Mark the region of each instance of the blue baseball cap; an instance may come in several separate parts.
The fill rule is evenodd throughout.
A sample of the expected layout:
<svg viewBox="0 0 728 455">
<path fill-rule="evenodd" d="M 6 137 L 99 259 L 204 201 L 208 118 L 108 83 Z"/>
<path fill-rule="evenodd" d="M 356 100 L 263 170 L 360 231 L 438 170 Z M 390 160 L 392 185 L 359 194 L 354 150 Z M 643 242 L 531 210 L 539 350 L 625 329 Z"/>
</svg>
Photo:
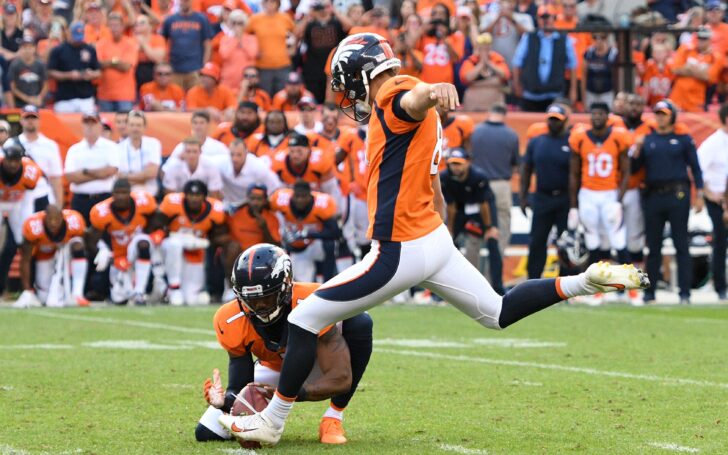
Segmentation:
<svg viewBox="0 0 728 455">
<path fill-rule="evenodd" d="M 85 35 L 85 27 L 84 22 L 76 21 L 71 24 L 70 28 L 71 38 L 72 40 L 77 42 L 84 41 Z"/>
<path fill-rule="evenodd" d="M 456 147 L 449 150 L 447 154 L 447 158 L 446 163 L 462 163 L 464 164 L 469 162 L 471 158 L 467 151 L 460 147 Z"/>
</svg>

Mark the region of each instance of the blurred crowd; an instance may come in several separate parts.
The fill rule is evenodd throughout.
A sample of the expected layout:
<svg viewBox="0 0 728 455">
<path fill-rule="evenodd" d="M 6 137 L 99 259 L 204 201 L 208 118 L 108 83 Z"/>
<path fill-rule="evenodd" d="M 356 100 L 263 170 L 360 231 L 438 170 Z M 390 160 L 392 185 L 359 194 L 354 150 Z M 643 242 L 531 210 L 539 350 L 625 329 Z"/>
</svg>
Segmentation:
<svg viewBox="0 0 728 455">
<path fill-rule="evenodd" d="M 332 50 L 345 35 L 367 31 L 386 37 L 403 63 L 402 71 L 427 81 L 456 83 L 466 110 L 485 110 L 498 101 L 528 111 L 543 111 L 558 95 L 570 98 L 576 110 L 586 110 L 593 101 L 611 101 L 619 84 L 618 69 L 627 56 L 618 55 L 616 29 L 633 27 L 630 59 L 635 63 L 635 85 L 650 104 L 669 96 L 684 111 L 697 111 L 725 99 L 728 73 L 724 70 L 728 39 L 725 2 L 721 0 L 661 0 L 618 2 L 603 0 L 455 0 L 434 1 L 392 0 L 107 0 L 4 0 L 0 6 L 0 62 L 4 107 L 53 106 L 57 112 L 81 112 L 95 106 L 101 111 L 191 111 L 204 107 L 215 121 L 229 120 L 239 101 L 255 101 L 263 111 L 293 109 L 302 97 L 312 97 L 317 105 L 333 99 L 327 85 L 327 62 Z"/>
</svg>

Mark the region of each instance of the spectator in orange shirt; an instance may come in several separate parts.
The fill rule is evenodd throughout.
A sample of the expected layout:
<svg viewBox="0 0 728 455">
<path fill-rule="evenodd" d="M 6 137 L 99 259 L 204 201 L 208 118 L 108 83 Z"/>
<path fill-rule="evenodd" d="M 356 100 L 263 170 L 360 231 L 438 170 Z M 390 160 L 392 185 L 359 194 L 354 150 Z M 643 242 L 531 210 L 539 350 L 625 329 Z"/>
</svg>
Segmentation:
<svg viewBox="0 0 728 455">
<path fill-rule="evenodd" d="M 237 93 L 241 83 L 243 74 L 243 69 L 254 64 L 257 57 L 259 48 L 256 36 L 245 32 L 248 22 L 248 16 L 241 10 L 236 10 L 230 13 L 229 20 L 233 28 L 232 34 L 223 36 L 220 41 L 219 54 L 221 61 L 221 75 L 220 84 L 230 89 L 233 93 Z"/>
<path fill-rule="evenodd" d="M 154 75 L 154 80 L 144 84 L 140 87 L 139 100 L 140 98 L 140 108 L 145 111 L 159 111 L 178 112 L 184 110 L 185 91 L 179 86 L 171 82 L 172 70 L 171 66 L 167 63 L 160 63 L 155 66 Z"/>
<path fill-rule="evenodd" d="M 659 101 L 668 97 L 671 89 L 674 76 L 670 69 L 670 49 L 663 45 L 655 45 L 652 49 L 652 58 L 647 61 L 642 79 L 643 95 L 649 106 L 655 105 Z"/>
<path fill-rule="evenodd" d="M 123 18 L 119 13 L 113 12 L 109 14 L 108 24 L 112 39 L 102 39 L 96 44 L 98 58 L 102 71 L 97 91 L 99 109 L 104 112 L 128 111 L 132 109 L 136 98 L 135 70 L 138 59 L 138 45 L 135 39 L 125 36 Z"/>
<path fill-rule="evenodd" d="M 291 58 L 288 52 L 287 43 L 288 37 L 292 36 L 295 26 L 293 20 L 289 15 L 279 12 L 280 0 L 263 0 L 263 12 L 253 15 L 249 22 L 247 31 L 254 34 L 258 38 L 259 48 L 259 55 L 255 65 L 260 71 L 260 86 L 271 95 L 277 93 L 283 86 L 291 66 Z"/>
<path fill-rule="evenodd" d="M 92 0 L 85 5 L 85 39 L 87 44 L 94 45 L 102 39 L 111 37 L 111 33 L 108 27 L 104 23 L 104 13 L 102 10 L 101 4 L 94 0 Z"/>
<path fill-rule="evenodd" d="M 135 74 L 137 87 L 137 90 L 144 84 L 153 80 L 153 74 L 155 65 L 166 60 L 167 52 L 166 40 L 160 35 L 153 32 L 149 17 L 143 14 L 137 16 L 134 29 L 134 36 L 139 46 L 138 57 L 138 63 Z"/>
<path fill-rule="evenodd" d="M 507 82 L 510 77 L 510 71 L 504 58 L 496 52 L 491 50 L 492 38 L 491 33 L 483 33 L 477 37 L 475 51 L 469 58 L 464 61 L 460 71 L 460 80 L 467 88 L 463 101 L 463 109 L 474 111 L 487 111 L 494 103 L 505 103 L 505 94 L 503 88 L 507 86 Z"/>
<path fill-rule="evenodd" d="M 243 70 L 243 79 L 240 85 L 238 95 L 238 103 L 245 101 L 248 101 L 256 103 L 262 111 L 268 112 L 271 108 L 271 99 L 267 92 L 266 92 L 258 86 L 259 82 L 259 73 L 257 68 L 253 66 L 249 66 Z"/>
<path fill-rule="evenodd" d="M 418 0 L 416 3 L 416 13 L 424 18 L 433 17 L 434 15 L 432 11 L 439 5 L 444 6 L 447 10 L 449 15 L 454 15 L 456 11 L 455 4 L 453 0 Z"/>
<path fill-rule="evenodd" d="M 682 45 L 677 51 L 671 66 L 672 73 L 676 76 L 670 97 L 676 105 L 686 112 L 698 112 L 704 109 L 706 101 L 706 91 L 709 86 L 717 82 L 724 65 L 724 57 L 717 52 L 713 51 L 710 42 L 712 35 L 711 28 L 703 27 L 697 32 L 698 40 L 696 46 Z"/>
<path fill-rule="evenodd" d="M 292 72 L 288 76 L 286 83 L 285 88 L 276 93 L 272 101 L 272 108 L 275 110 L 280 110 L 286 112 L 295 111 L 297 108 L 297 103 L 304 97 L 308 97 L 313 98 L 313 96 L 309 91 L 305 89 L 298 73 Z"/>
<path fill-rule="evenodd" d="M 711 45 L 713 50 L 719 53 L 724 57 L 728 51 L 728 24 L 724 22 L 724 18 L 726 5 L 719 0 L 709 0 L 706 4 L 706 25 L 712 30 Z"/>
<path fill-rule="evenodd" d="M 422 52 L 414 48 L 419 38 L 420 34 L 419 30 L 422 26 L 422 21 L 418 15 L 412 14 L 407 19 L 404 29 L 395 37 L 393 44 L 393 50 L 396 56 L 401 62 L 400 75 L 408 75 L 416 77 L 420 76 L 423 66 L 423 61 L 424 57 Z"/>
<path fill-rule="evenodd" d="M 200 72 L 200 83 L 189 90 L 186 97 L 186 105 L 187 109 L 198 109 L 203 108 L 207 110 L 215 121 L 220 121 L 223 119 L 229 119 L 232 117 L 236 104 L 235 96 L 228 88 L 219 84 L 220 74 L 220 70 L 218 66 L 213 63 L 207 62 Z"/>
<path fill-rule="evenodd" d="M 418 48 L 424 55 L 423 68 L 420 78 L 426 83 L 454 83 L 454 64 L 463 57 L 465 38 L 460 31 L 452 32 L 449 25 L 450 19 L 448 9 L 441 4 L 437 4 L 432 9 L 432 18 L 423 37 L 420 41 Z"/>
</svg>

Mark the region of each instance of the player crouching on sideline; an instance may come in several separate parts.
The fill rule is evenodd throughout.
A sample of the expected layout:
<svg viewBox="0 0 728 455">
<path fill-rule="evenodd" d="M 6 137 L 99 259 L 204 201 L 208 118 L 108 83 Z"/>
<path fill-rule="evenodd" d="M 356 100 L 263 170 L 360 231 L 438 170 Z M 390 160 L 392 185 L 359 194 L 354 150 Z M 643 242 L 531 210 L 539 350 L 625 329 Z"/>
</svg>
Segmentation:
<svg viewBox="0 0 728 455">
<path fill-rule="evenodd" d="M 87 267 L 83 237 L 86 227 L 85 222 L 81 214 L 73 210 L 62 210 L 54 205 L 49 205 L 45 210 L 34 214 L 26 220 L 23 226 L 23 242 L 21 246 L 21 261 L 20 270 L 21 280 L 24 290 L 12 307 L 23 308 L 43 305 L 54 307 L 76 304 L 80 306 L 88 306 L 89 302 L 83 296 Z M 32 282 L 32 264 L 35 260 L 35 282 Z"/>
<path fill-rule="evenodd" d="M 236 259 L 232 272 L 232 278 L 236 299 L 223 305 L 214 316 L 214 326 L 218 340 L 229 355 L 228 380 L 227 389 L 223 390 L 218 369 L 213 370 L 213 378 L 206 381 L 204 389 L 206 401 L 211 405 L 201 418 L 195 432 L 197 441 L 232 439 L 230 433 L 218 423 L 218 417 L 230 411 L 237 394 L 247 384 L 254 381 L 268 386 L 271 393 L 277 385 L 288 332 L 287 316 L 300 302 L 318 288 L 319 284 L 294 282 L 290 257 L 279 247 L 269 244 L 259 244 L 249 248 Z M 344 410 L 350 401 L 367 366 L 372 350 L 372 320 L 366 312 L 322 330 L 317 339 L 317 367 L 298 393 L 297 401 L 318 401 L 330 398 L 330 404 L 320 422 L 319 438 L 322 443 L 341 444 L 346 442 L 342 422 Z M 259 361 L 253 362 L 253 354 Z"/>
<path fill-rule="evenodd" d="M 316 263 L 324 261 L 325 253 L 323 240 L 332 240 L 339 239 L 341 233 L 335 217 L 336 213 L 336 205 L 332 196 L 326 193 L 311 191 L 310 183 L 300 180 L 294 184 L 293 189 L 285 188 L 278 189 L 270 198 L 271 209 L 280 213 L 284 224 L 283 242 L 296 267 L 295 279 L 301 281 L 314 281 L 316 273 Z M 326 280 L 336 272 L 329 270 L 321 270 Z"/>
<path fill-rule="evenodd" d="M 90 213 L 91 224 L 86 234 L 86 248 L 91 253 L 88 257 L 94 257 L 95 270 L 99 272 L 106 270 L 111 264 L 110 276 L 111 288 L 110 296 L 112 304 L 123 305 L 132 298 L 135 305 L 146 305 L 146 291 L 151 269 L 151 265 L 154 243 L 148 234 L 156 229 L 150 221 L 156 210 L 157 205 L 153 195 L 143 191 L 131 191 L 131 184 L 127 179 L 121 178 L 116 181 L 112 188 L 112 197 L 95 204 Z M 111 250 L 102 238 L 107 233 L 111 239 Z"/>
<path fill-rule="evenodd" d="M 372 308 L 413 286 L 420 285 L 431 290 L 484 327 L 499 330 L 569 297 L 623 289 L 644 288 L 649 282 L 645 274 L 630 265 L 614 266 L 604 263 L 594 264 L 583 274 L 552 279 L 529 280 L 519 284 L 502 296 L 497 294 L 485 278 L 456 248 L 444 222 L 444 201 L 437 172 L 442 152 L 442 130 L 435 106 L 455 109 L 459 103 L 455 86 L 447 83 L 428 84 L 409 76 L 397 76 L 401 64 L 384 38 L 371 32 L 349 35 L 338 46 L 331 61 L 332 89 L 338 97 L 340 108 L 360 123 L 368 120 L 367 159 L 369 166 L 367 192 L 369 215 L 369 237 L 373 238 L 371 251 L 358 263 L 348 268 L 316 290 L 288 315 L 289 326 L 286 351 L 277 390 L 265 410 L 250 416 L 220 415 L 219 422 L 240 440 L 255 441 L 270 445 L 278 442 L 284 430 L 286 420 L 316 359 L 318 337 L 329 325 Z"/>
<path fill-rule="evenodd" d="M 162 243 L 162 250 L 169 289 L 168 297 L 170 305 L 206 305 L 210 303 L 210 296 L 205 290 L 205 253 L 211 242 L 215 245 L 224 246 L 229 240 L 222 201 L 208 197 L 208 189 L 204 182 L 197 180 L 190 180 L 184 184 L 183 193 L 171 193 L 166 195 L 159 208 L 169 235 Z"/>
</svg>

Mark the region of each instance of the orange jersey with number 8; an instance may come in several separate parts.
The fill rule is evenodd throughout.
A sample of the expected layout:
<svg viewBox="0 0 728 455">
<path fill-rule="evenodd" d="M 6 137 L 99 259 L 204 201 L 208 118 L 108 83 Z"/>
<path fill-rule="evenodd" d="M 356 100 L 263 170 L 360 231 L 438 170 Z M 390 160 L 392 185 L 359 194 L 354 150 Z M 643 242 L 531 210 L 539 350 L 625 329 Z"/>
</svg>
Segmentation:
<svg viewBox="0 0 728 455">
<path fill-rule="evenodd" d="M 591 129 L 580 129 L 571 133 L 569 143 L 572 151 L 581 157 L 581 188 L 598 191 L 615 190 L 619 188 L 620 175 L 619 163 L 620 155 L 629 148 L 632 142 L 629 133 L 625 129 L 616 127 L 610 128 L 606 137 L 598 137 L 594 136 Z"/>
<path fill-rule="evenodd" d="M 436 178 L 442 150 L 442 129 L 439 118 L 434 108 L 429 110 L 422 122 L 411 118 L 400 105 L 402 96 L 421 82 L 412 76 L 395 76 L 385 82 L 377 93 L 369 123 L 367 148 L 368 178 L 367 202 L 369 213 L 368 237 L 376 240 L 403 242 L 419 238 L 433 231 L 443 223 L 435 209 L 433 200 L 432 177 Z"/>
</svg>

